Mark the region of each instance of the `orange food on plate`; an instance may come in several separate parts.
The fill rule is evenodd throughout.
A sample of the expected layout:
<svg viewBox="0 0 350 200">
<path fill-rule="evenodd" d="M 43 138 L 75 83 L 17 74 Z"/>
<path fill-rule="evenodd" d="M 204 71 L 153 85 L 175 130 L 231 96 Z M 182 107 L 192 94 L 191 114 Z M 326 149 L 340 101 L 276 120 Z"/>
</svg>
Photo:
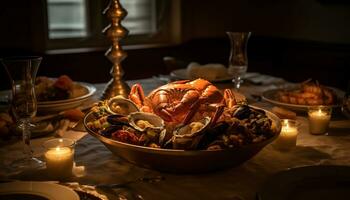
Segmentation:
<svg viewBox="0 0 350 200">
<path fill-rule="evenodd" d="M 52 79 L 47 77 L 37 77 L 35 86 L 36 94 L 38 101 L 51 101 L 64 100 L 73 98 L 81 96 L 87 93 L 88 91 L 83 87 L 77 83 L 74 82 L 70 77 L 66 75 L 62 75 L 56 79 Z"/>
<path fill-rule="evenodd" d="M 301 88 L 299 89 L 294 90 L 290 91 L 282 91 L 278 93 L 278 97 L 279 101 L 286 103 L 301 105 L 332 105 L 336 103 L 337 101 L 337 97 L 334 91 L 331 89 L 322 85 L 321 85 L 316 81 L 317 82 L 312 82 L 308 80 L 308 81 L 305 82 L 301 84 Z"/>
<path fill-rule="evenodd" d="M 72 79 L 68 76 L 67 75 L 63 75 L 59 77 L 53 85 L 54 87 L 64 90 L 69 90 L 73 88 L 73 83 Z"/>
</svg>

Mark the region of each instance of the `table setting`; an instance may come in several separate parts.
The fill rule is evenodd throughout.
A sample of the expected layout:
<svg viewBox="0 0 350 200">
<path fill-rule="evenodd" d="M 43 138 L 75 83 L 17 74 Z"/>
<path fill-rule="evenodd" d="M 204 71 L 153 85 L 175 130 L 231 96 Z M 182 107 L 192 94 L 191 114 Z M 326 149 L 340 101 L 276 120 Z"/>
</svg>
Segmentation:
<svg viewBox="0 0 350 200">
<path fill-rule="evenodd" d="M 86 187 L 95 192 L 94 186 L 102 184 L 120 184 L 127 183 L 127 190 L 131 189 L 137 195 L 141 195 L 143 199 L 173 199 L 177 198 L 192 199 L 255 199 L 259 190 L 264 187 L 264 182 L 274 174 L 306 166 L 313 166 L 316 172 L 320 166 L 329 166 L 338 170 L 337 166 L 341 167 L 349 164 L 347 153 L 349 120 L 342 116 L 335 117 L 334 113 L 341 115 L 338 109 L 332 112 L 332 117 L 327 128 L 328 134 L 315 135 L 310 132 L 310 126 L 307 112 L 301 113 L 295 110 L 297 114 L 295 120 L 297 124 L 293 134 L 284 138 L 285 131 L 287 135 L 292 131 L 286 131 L 282 122 L 282 130 L 278 139 L 265 147 L 256 155 L 247 161 L 237 166 L 211 172 L 199 173 L 164 172 L 164 170 L 156 170 L 142 167 L 138 164 L 133 164 L 114 154 L 92 135 L 85 131 L 76 131 L 72 130 L 62 131 L 62 135 L 50 134 L 32 140 L 31 145 L 34 151 L 34 156 L 40 158 L 47 158 L 48 150 L 42 144 L 51 140 L 70 139 L 76 141 L 74 147 L 74 159 L 69 161 L 73 172 L 68 179 L 63 179 L 59 184 L 71 184 L 80 189 Z M 2 167 L 1 178 L 6 179 L 17 179 L 25 181 L 36 181 L 40 182 L 51 181 L 57 181 L 57 177 L 45 176 L 45 169 L 40 169 L 36 172 L 27 174 L 10 174 L 4 171 L 9 162 L 21 154 L 20 141 L 7 144 L 2 143 L 1 153 Z M 264 85 L 254 85 L 247 82 L 240 87 L 240 92 L 245 94 L 251 105 L 270 110 L 276 106 L 265 101 L 256 99 L 251 95 L 258 90 L 261 94 L 261 89 Z M 163 84 L 153 78 L 146 79 L 126 81 L 131 86 L 137 83 L 142 85 L 146 94 Z M 93 102 L 97 102 L 105 85 L 106 84 L 94 84 L 97 92 L 92 96 Z M 137 181 L 146 177 L 163 177 L 158 181 L 153 182 Z M 276 77 L 276 84 L 266 84 L 265 88 L 274 88 L 281 84 L 280 79 Z M 225 84 L 232 88 L 231 83 L 219 83 L 218 88 L 225 88 Z M 261 193 L 261 199 L 267 198 L 265 188 Z M 59 173 L 60 179 L 66 176 L 64 171 Z M 116 190 L 130 196 L 128 192 L 118 190 L 114 188 L 112 192 Z M 70 155 L 68 150 L 58 153 Z M 294 129 L 289 121 L 288 129 Z M 281 145 L 279 139 L 286 140 Z M 66 147 L 60 147 L 59 152 Z M 56 165 L 52 170 L 58 170 Z M 268 195 L 269 200 L 274 198 Z M 58 150 L 54 148 L 54 152 Z"/>
<path fill-rule="evenodd" d="M 72 200 L 157 199 L 210 199 L 245 200 L 302 199 L 348 199 L 350 192 L 350 127 L 348 93 L 312 80 L 299 83 L 289 82 L 280 77 L 249 71 L 248 65 L 247 44 L 252 32 L 227 32 L 231 47 L 227 66 L 217 63 L 200 63 L 193 61 L 169 73 L 142 79 L 124 81 L 121 63 L 127 56 L 119 41 L 127 35 L 127 30 L 121 29 L 115 33 L 126 13 L 118 1 L 112 1 L 104 12 L 112 23 L 103 30 L 113 46 L 104 54 L 112 64 L 110 82 L 94 83 L 74 81 L 67 74 L 56 77 L 37 77 L 38 66 L 45 57 L 33 56 L 2 58 L 1 63 L 5 68 L 11 84 L 11 90 L 0 91 L 0 199 L 68 199 Z M 170 57 L 164 57 L 165 65 L 176 61 Z"/>
</svg>

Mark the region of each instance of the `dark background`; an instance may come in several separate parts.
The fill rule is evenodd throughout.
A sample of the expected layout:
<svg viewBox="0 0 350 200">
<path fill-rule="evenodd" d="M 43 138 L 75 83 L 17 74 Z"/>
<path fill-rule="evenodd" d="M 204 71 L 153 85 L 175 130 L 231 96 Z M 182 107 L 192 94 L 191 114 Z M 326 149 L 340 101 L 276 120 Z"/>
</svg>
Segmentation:
<svg viewBox="0 0 350 200">
<path fill-rule="evenodd" d="M 229 41 L 224 32 L 229 31 L 253 31 L 252 35 L 248 45 L 249 66 L 248 70 L 282 77 L 289 81 L 298 82 L 310 78 L 317 79 L 323 84 L 345 89 L 349 81 L 350 57 L 350 5 L 347 1 L 307 0 L 284 1 L 270 0 L 265 1 L 257 0 L 243 0 L 239 1 L 225 0 L 214 1 L 206 0 L 182 0 L 180 9 L 181 19 L 181 42 L 176 44 L 168 44 L 150 48 L 134 48 L 125 46 L 128 56 L 122 63 L 125 73 L 125 79 L 132 79 L 145 78 L 159 74 L 167 74 L 173 69 L 166 66 L 163 61 L 163 56 L 172 56 L 187 62 L 196 61 L 202 64 L 211 62 L 227 64 L 229 53 Z M 39 69 L 39 74 L 54 77 L 67 73 L 74 80 L 96 83 L 97 82 L 107 82 L 110 78 L 109 71 L 112 64 L 103 56 L 108 46 L 92 49 L 86 52 L 62 53 L 48 54 L 45 50 L 45 33 L 41 27 L 45 24 L 40 5 L 42 1 L 38 0 L 28 1 L 0 1 L 0 57 L 28 54 L 42 55 L 44 59 Z M 1 89 L 8 87 L 6 75 L 2 66 L 0 72 Z"/>
</svg>

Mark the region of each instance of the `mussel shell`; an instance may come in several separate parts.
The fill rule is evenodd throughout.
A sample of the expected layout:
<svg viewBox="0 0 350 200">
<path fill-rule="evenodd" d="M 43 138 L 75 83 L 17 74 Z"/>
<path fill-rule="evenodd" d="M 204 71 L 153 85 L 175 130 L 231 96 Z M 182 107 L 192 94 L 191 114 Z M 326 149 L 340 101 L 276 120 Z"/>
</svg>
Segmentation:
<svg viewBox="0 0 350 200">
<path fill-rule="evenodd" d="M 139 109 L 134 102 L 121 96 L 117 96 L 112 98 L 107 101 L 107 111 L 111 114 L 118 114 L 126 116 L 133 112 L 138 112 L 139 110 Z M 118 109 L 117 107 L 118 105 Z"/>
<path fill-rule="evenodd" d="M 205 149 L 209 146 L 210 146 L 213 141 L 218 140 L 218 137 L 224 133 L 226 133 L 227 129 L 229 128 L 229 124 L 225 122 L 219 122 L 213 126 L 208 128 L 198 144 L 198 148 L 201 149 Z"/>
<path fill-rule="evenodd" d="M 149 128 L 156 130 L 162 131 L 164 128 L 165 124 L 163 119 L 156 115 L 151 113 L 141 112 L 133 112 L 135 113 L 130 113 L 128 117 L 129 123 L 131 126 L 137 130 L 142 132 Z M 152 123 L 153 127 L 148 127 L 142 128 L 144 127 L 139 127 L 136 122 L 139 120 L 143 120 L 148 121 L 151 125 Z"/>
<path fill-rule="evenodd" d="M 110 138 L 113 132 L 114 133 L 116 131 L 121 129 L 123 127 L 118 125 L 117 126 L 113 125 L 111 126 L 110 126 L 101 131 L 100 132 L 100 133 L 102 136 Z"/>
<path fill-rule="evenodd" d="M 237 109 L 234 111 L 233 116 L 234 117 L 235 117 L 241 120 L 247 118 L 249 118 L 249 116 L 251 113 L 251 108 L 249 106 L 245 105 L 239 105 Z"/>
<path fill-rule="evenodd" d="M 107 116 L 107 121 L 109 124 L 117 126 L 118 125 L 129 125 L 128 117 L 127 117 L 123 115 L 115 114 L 116 115 L 111 115 Z"/>
<path fill-rule="evenodd" d="M 164 129 L 160 132 L 159 137 L 159 143 L 161 146 L 165 146 L 166 143 L 171 140 L 172 136 L 172 133 L 169 132 L 165 129 Z"/>
</svg>

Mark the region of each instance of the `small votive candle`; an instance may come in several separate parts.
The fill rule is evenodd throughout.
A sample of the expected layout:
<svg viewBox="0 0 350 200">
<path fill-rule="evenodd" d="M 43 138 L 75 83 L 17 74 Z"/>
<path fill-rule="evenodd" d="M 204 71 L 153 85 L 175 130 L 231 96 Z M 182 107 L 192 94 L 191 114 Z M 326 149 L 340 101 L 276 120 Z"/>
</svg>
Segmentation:
<svg viewBox="0 0 350 200">
<path fill-rule="evenodd" d="M 292 148 L 296 146 L 297 137 L 298 133 L 298 129 L 297 122 L 296 120 L 287 119 L 283 119 L 281 122 L 282 128 L 279 136 L 274 143 L 274 146 L 279 149 L 283 150 L 287 150 Z"/>
<path fill-rule="evenodd" d="M 64 138 L 61 138 L 57 139 L 52 139 L 45 142 L 44 141 L 44 146 L 46 149 L 45 156 L 44 154 L 46 161 L 46 167 L 49 178 L 50 177 L 58 179 L 62 179 L 70 177 L 72 174 L 73 165 L 74 161 L 74 149 L 75 141 L 70 139 Z"/>
<path fill-rule="evenodd" d="M 309 129 L 310 133 L 316 135 L 320 134 L 324 134 L 327 132 L 331 118 L 332 108 L 328 106 L 312 106 L 308 108 L 308 109 Z"/>
</svg>

